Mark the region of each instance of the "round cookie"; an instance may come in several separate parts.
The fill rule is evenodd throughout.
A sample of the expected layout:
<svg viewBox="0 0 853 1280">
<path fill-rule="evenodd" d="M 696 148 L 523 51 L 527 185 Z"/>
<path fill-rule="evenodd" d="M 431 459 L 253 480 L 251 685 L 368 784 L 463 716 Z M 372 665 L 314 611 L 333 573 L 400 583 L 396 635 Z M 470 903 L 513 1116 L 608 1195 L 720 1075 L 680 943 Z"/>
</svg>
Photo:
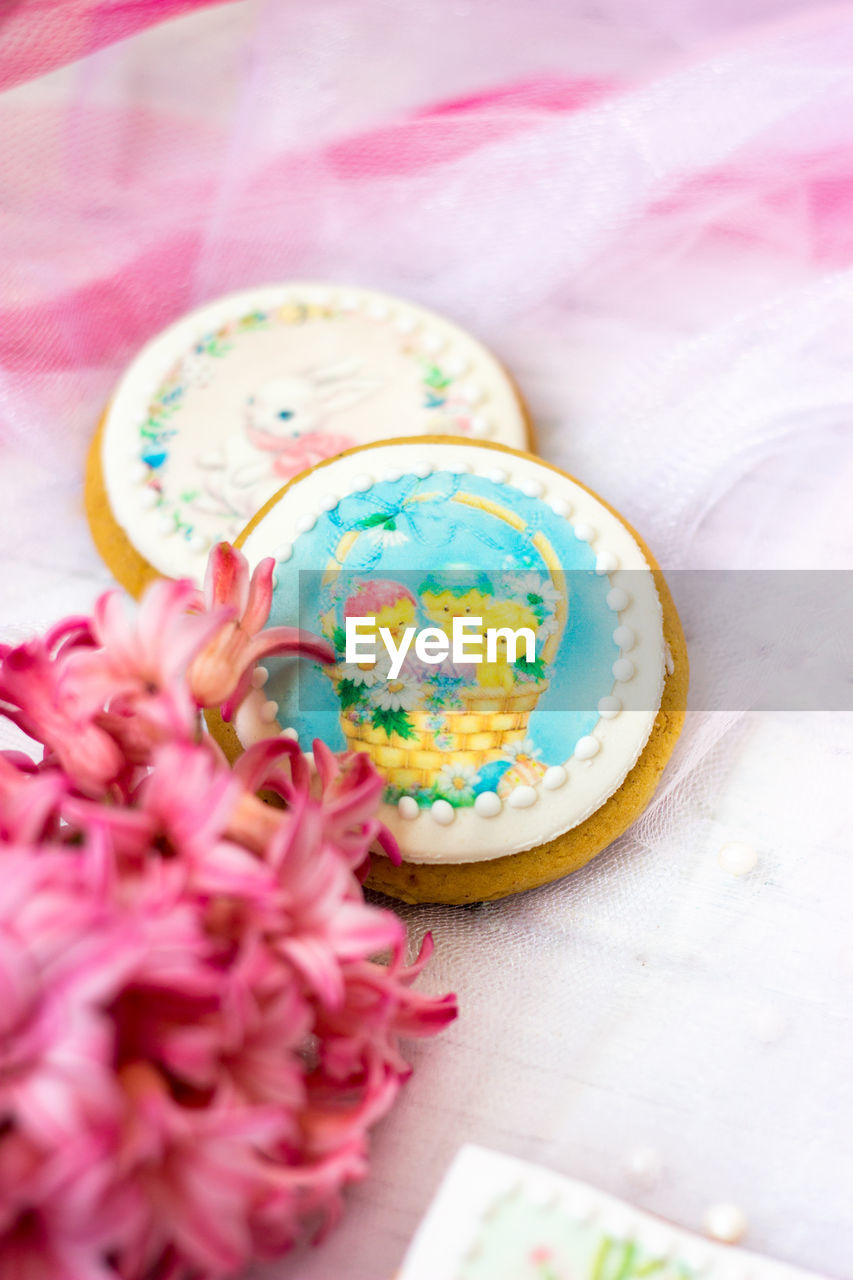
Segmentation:
<svg viewBox="0 0 853 1280">
<path fill-rule="evenodd" d="M 427 442 L 387 441 L 341 456 L 292 481 L 256 515 L 238 541 L 252 565 L 268 554 L 278 558 L 271 624 L 295 623 L 328 635 L 340 656 L 332 669 L 273 659 L 263 686 L 250 692 L 231 726 L 212 716 L 210 727 L 231 757 L 251 743 L 280 732 L 296 732 L 307 750 L 316 736 L 335 748 L 368 752 L 388 783 L 380 815 L 401 843 L 402 866 L 376 857 L 369 884 L 404 901 L 462 903 L 498 898 L 560 877 L 584 864 L 626 829 L 648 803 L 681 729 L 689 670 L 683 635 L 669 591 L 649 552 L 616 512 L 568 475 L 532 456 L 504 447 L 434 438 Z M 448 648 L 454 626 L 474 636 L 468 651 L 483 650 L 483 662 L 420 662 L 409 652 L 395 671 L 380 641 L 375 661 L 346 661 L 346 627 L 366 635 L 382 625 L 399 655 L 407 630 L 439 632 L 437 649 Z M 487 633 L 505 628 L 533 633 L 534 651 L 511 654 L 498 635 L 490 653 Z"/>
<path fill-rule="evenodd" d="M 367 290 L 316 284 L 293 283 L 229 295 L 190 313 L 151 340 L 126 371 L 102 419 L 90 451 L 86 479 L 86 508 L 97 549 L 120 582 L 136 595 L 153 576 L 203 578 L 208 550 L 216 541 L 235 539 L 251 516 L 290 478 L 349 448 L 393 436 L 435 434 L 486 439 L 526 448 L 532 439 L 526 410 L 507 372 L 483 346 L 453 323 L 412 303 Z"/>
</svg>

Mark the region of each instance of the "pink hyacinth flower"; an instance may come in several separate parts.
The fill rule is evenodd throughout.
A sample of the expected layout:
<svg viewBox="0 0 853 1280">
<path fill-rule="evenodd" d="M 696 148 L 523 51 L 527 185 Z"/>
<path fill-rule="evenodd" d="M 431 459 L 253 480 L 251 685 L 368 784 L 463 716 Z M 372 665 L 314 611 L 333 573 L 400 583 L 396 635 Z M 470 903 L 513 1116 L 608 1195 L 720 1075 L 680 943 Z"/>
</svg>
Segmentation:
<svg viewBox="0 0 853 1280">
<path fill-rule="evenodd" d="M 409 1072 L 400 1037 L 433 1034 L 456 1016 L 455 999 L 412 993 L 411 982 L 432 948 L 427 938 L 416 966 L 404 967 L 405 925 L 393 913 L 365 902 L 359 881 L 374 843 L 397 852 L 375 815 L 384 784 L 366 757 L 337 757 L 317 742 L 314 766 L 289 738 L 264 742 L 246 751 L 233 769 L 202 730 L 188 672 L 204 649 L 222 676 L 230 659 L 235 692 L 261 649 L 294 652 L 304 647 L 299 633 L 262 629 L 271 597 L 268 565 L 250 581 L 243 558 L 222 548 L 215 558 L 232 573 L 206 611 L 189 583 L 159 583 L 150 588 L 132 622 L 114 597 L 100 600 L 93 621 L 72 619 L 26 645 L 0 651 L 0 709 L 46 744 L 40 765 L 13 751 L 0 755 L 0 1276 L 44 1280 L 220 1280 L 287 1249 L 301 1236 L 337 1221 L 344 1187 L 367 1173 L 370 1127 L 389 1110 Z M 260 791 L 272 791 L 282 803 L 265 803 Z"/>
<path fill-rule="evenodd" d="M 205 608 L 214 614 L 225 609 L 231 610 L 232 619 L 217 632 L 195 659 L 190 670 L 190 685 L 199 704 L 203 706 L 221 706 L 223 717 L 230 720 L 250 688 L 252 672 L 256 663 L 268 656 L 302 654 L 322 663 L 334 662 L 334 650 L 327 642 L 307 632 L 285 626 L 263 629 L 268 619 L 272 603 L 274 560 L 268 557 L 260 562 L 250 577 L 247 561 L 241 552 L 224 541 L 213 549 L 209 557 L 204 590 Z"/>
<path fill-rule="evenodd" d="M 97 793 L 120 774 L 126 762 L 123 754 L 111 736 L 100 727 L 63 682 L 64 665 L 59 662 L 53 645 L 54 633 L 49 631 L 46 636 L 33 639 L 15 648 L 0 646 L 0 712 L 30 737 L 44 746 L 47 755 L 53 755 L 65 771 L 84 791 Z M 90 650 L 80 649 L 67 660 L 89 657 Z M 68 644 L 67 637 L 63 637 L 60 651 Z"/>
<path fill-rule="evenodd" d="M 96 603 L 93 620 L 94 637 L 100 648 L 74 653 L 69 659 L 64 672 L 64 685 L 81 709 L 93 714 L 109 708 L 114 717 L 108 722 L 110 730 L 123 741 L 122 719 L 139 721 L 126 727 L 129 742 L 136 736 L 154 743 L 169 737 L 190 738 L 196 735 L 197 708 L 184 677 L 191 660 L 228 620 L 229 610 L 219 609 L 203 613 L 187 611 L 199 605 L 199 594 L 189 581 L 160 581 L 148 587 L 134 618 L 129 617 L 119 592 L 104 593 Z"/>
</svg>

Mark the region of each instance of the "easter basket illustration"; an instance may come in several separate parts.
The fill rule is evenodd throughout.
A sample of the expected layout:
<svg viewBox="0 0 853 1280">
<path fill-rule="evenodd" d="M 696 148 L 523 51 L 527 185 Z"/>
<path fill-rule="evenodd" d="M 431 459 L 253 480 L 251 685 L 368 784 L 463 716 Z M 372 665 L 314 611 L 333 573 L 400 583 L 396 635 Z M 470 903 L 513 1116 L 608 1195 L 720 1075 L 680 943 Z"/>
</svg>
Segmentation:
<svg viewBox="0 0 853 1280">
<path fill-rule="evenodd" d="M 352 589 L 338 592 L 338 612 L 333 608 L 327 619 L 326 633 L 337 636 L 339 649 L 344 614 L 370 615 L 399 635 L 406 625 L 417 625 L 417 613 L 426 614 L 426 622 L 446 631 L 455 615 L 474 613 L 483 617 L 485 627 L 529 628 L 535 635 L 535 660 L 507 653 L 505 641 L 499 640 L 491 657 L 462 675 L 451 663 L 438 668 L 402 669 L 395 680 L 382 660 L 356 668 L 340 665 L 327 671 L 340 703 L 340 722 L 349 750 L 368 753 L 388 782 L 387 798 L 412 795 L 421 806 L 446 798 L 457 808 L 472 804 L 489 768 L 506 773 L 511 784 L 537 781 L 544 770 L 528 742 L 529 719 L 549 684 L 548 669 L 557 654 L 569 612 L 563 570 L 553 546 L 541 530 L 532 530 L 516 511 L 482 494 L 455 492 L 448 501 L 469 508 L 465 520 L 500 521 L 525 549 L 526 563 L 490 574 L 472 565 L 467 572 L 415 573 L 420 582 L 413 591 L 379 566 Z M 376 535 L 379 515 L 342 534 L 325 574 L 329 583 L 343 570 L 360 538 Z M 390 545 L 395 546 L 396 525 L 385 518 Z M 409 502 L 429 502 L 435 493 L 413 494 Z M 529 564 L 534 557 L 541 563 L 533 572 Z"/>
</svg>

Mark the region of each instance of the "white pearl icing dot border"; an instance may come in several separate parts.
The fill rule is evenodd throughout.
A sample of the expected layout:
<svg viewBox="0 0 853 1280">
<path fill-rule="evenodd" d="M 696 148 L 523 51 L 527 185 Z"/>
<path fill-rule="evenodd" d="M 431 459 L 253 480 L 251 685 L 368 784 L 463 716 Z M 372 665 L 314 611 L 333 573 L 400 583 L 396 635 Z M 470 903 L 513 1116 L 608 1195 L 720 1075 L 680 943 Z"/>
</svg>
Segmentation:
<svg viewBox="0 0 853 1280">
<path fill-rule="evenodd" d="M 502 810 L 502 801 L 496 792 L 492 791 L 485 791 L 476 796 L 474 803 L 474 810 L 480 817 L 487 818 L 491 818 L 497 816 Z"/>
<path fill-rule="evenodd" d="M 431 813 L 433 818 L 439 825 L 448 826 L 454 821 L 456 812 L 454 808 L 447 800 L 441 799 L 436 799 L 431 806 Z"/>
<path fill-rule="evenodd" d="M 534 787 L 529 785 L 519 785 L 507 796 L 507 803 L 512 807 L 517 809 L 528 808 L 536 803 L 538 799 L 538 793 Z"/>
<path fill-rule="evenodd" d="M 601 748 L 599 740 L 592 735 L 584 735 L 576 742 L 573 753 L 576 759 L 584 761 L 590 760 L 598 754 Z"/>
<path fill-rule="evenodd" d="M 548 768 L 542 778 L 541 783 L 542 787 L 548 791 L 553 791 L 558 789 L 565 785 L 568 780 L 568 774 L 566 768 L 562 765 L 555 765 Z"/>
</svg>

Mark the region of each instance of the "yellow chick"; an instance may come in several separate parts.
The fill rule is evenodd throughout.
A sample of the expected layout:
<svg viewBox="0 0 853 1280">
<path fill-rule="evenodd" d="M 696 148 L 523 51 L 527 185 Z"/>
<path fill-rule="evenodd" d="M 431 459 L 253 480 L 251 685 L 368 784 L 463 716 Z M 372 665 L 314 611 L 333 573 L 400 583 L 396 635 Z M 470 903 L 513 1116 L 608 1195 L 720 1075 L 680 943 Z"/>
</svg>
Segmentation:
<svg viewBox="0 0 853 1280">
<path fill-rule="evenodd" d="M 484 629 L 500 629 L 507 628 L 513 631 L 528 627 L 535 635 L 538 625 L 537 618 L 530 608 L 513 601 L 493 601 L 483 610 Z M 515 677 L 513 666 L 509 658 L 506 636 L 497 636 L 496 641 L 496 660 L 492 662 L 485 661 L 477 667 L 477 683 L 484 688 L 500 688 L 508 692 L 514 687 Z M 515 657 L 525 654 L 524 644 L 518 644 Z"/>
<path fill-rule="evenodd" d="M 477 589 L 473 588 L 462 595 L 455 594 L 452 590 L 436 591 L 423 591 L 421 597 L 424 609 L 431 622 L 448 636 L 452 642 L 453 618 L 458 617 L 476 617 L 483 618 L 490 603 L 490 597 Z"/>
<path fill-rule="evenodd" d="M 376 612 L 375 617 L 377 632 L 382 628 L 387 628 L 393 637 L 396 645 L 400 642 L 406 629 L 414 625 L 416 614 L 416 607 L 414 601 L 402 595 L 395 603 L 385 605 Z"/>
</svg>

